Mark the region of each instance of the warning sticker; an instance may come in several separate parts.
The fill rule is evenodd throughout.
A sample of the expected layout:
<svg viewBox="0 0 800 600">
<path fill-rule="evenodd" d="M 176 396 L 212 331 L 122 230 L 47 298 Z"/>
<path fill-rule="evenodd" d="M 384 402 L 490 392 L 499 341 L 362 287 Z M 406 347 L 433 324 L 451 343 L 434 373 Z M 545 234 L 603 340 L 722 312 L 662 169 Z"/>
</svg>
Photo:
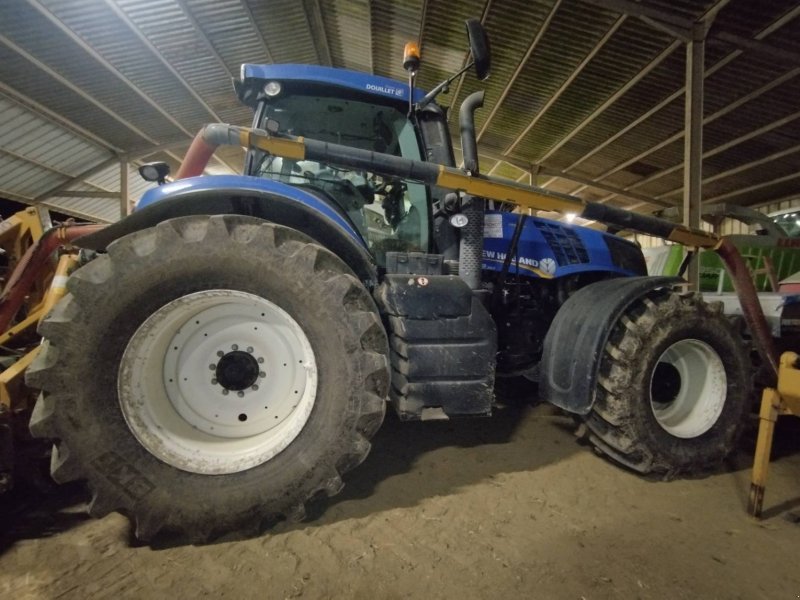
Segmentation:
<svg viewBox="0 0 800 600">
<path fill-rule="evenodd" d="M 485 214 L 484 229 L 484 238 L 503 238 L 503 214 Z"/>
</svg>

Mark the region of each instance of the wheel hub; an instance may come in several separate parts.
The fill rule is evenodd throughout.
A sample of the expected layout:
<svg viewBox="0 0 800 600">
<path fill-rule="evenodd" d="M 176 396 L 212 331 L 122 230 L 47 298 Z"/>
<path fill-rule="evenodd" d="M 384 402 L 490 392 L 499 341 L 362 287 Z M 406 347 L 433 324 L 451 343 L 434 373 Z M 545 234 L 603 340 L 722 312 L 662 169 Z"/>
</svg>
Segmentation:
<svg viewBox="0 0 800 600">
<path fill-rule="evenodd" d="M 215 378 L 219 384 L 225 389 L 235 391 L 244 390 L 253 386 L 258 381 L 260 368 L 256 358 L 250 353 L 239 350 L 234 350 L 222 356 L 216 364 L 215 373 Z"/>
</svg>

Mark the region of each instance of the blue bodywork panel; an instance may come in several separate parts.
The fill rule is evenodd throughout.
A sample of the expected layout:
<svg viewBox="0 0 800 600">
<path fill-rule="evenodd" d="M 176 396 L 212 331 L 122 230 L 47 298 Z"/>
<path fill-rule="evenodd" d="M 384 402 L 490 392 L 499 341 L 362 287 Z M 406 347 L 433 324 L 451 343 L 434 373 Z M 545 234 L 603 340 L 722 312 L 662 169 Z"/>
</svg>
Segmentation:
<svg viewBox="0 0 800 600">
<path fill-rule="evenodd" d="M 217 190 L 223 191 L 236 190 L 236 194 L 245 195 L 249 192 L 254 193 L 263 193 L 279 195 L 296 200 L 323 215 L 332 221 L 362 246 L 367 247 L 362 237 L 344 217 L 316 196 L 300 188 L 272 180 L 249 176 L 239 175 L 207 175 L 184 179 L 157 187 L 149 190 L 144 194 L 136 207 L 137 210 L 159 201 L 179 194 L 195 192 L 205 192 Z"/>
<path fill-rule="evenodd" d="M 249 79 L 287 81 L 291 80 L 310 82 L 352 89 L 352 90 L 401 101 L 408 102 L 409 90 L 409 84 L 387 78 L 349 70 L 313 65 L 287 64 L 275 65 L 263 65 L 243 64 L 241 78 L 244 83 Z M 415 87 L 412 102 L 419 102 L 424 96 L 426 92 Z"/>
<path fill-rule="evenodd" d="M 529 215 L 524 223 L 519 243 L 519 274 L 527 277 L 556 278 L 579 273 L 603 271 L 625 275 L 639 275 L 644 274 L 618 265 L 620 261 L 615 261 L 607 240 L 626 251 L 629 247 L 630 255 L 641 254 L 640 250 L 633 244 L 615 236 L 583 227 L 558 222 Z M 517 223 L 521 215 L 507 212 L 487 211 L 485 216 L 483 257 L 482 266 L 484 270 L 500 272 Z M 509 273 L 517 274 L 515 255 L 510 265 Z"/>
</svg>

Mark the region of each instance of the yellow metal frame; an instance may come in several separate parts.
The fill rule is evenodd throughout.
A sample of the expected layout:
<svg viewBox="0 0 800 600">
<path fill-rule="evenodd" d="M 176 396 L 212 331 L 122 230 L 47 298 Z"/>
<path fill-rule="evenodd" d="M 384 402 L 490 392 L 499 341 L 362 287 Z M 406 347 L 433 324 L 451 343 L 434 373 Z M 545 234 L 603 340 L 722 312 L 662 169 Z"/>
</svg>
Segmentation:
<svg viewBox="0 0 800 600">
<path fill-rule="evenodd" d="M 775 424 L 779 415 L 791 415 L 800 416 L 800 355 L 793 352 L 786 352 L 781 355 L 779 367 L 777 388 L 765 388 L 763 392 L 760 413 L 760 421 L 749 497 L 748 512 L 757 519 L 761 517 Z"/>
<path fill-rule="evenodd" d="M 60 257 L 50 285 L 41 301 L 25 319 L 16 324 L 0 335 L 0 346 L 6 346 L 16 338 L 38 324 L 49 312 L 56 302 L 66 294 L 66 282 L 70 274 L 78 265 L 78 261 L 75 255 L 65 254 Z M 35 346 L 0 374 L 0 405 L 11 411 L 17 411 L 28 407 L 28 397 L 23 388 L 23 375 L 40 350 L 40 346 Z"/>
</svg>

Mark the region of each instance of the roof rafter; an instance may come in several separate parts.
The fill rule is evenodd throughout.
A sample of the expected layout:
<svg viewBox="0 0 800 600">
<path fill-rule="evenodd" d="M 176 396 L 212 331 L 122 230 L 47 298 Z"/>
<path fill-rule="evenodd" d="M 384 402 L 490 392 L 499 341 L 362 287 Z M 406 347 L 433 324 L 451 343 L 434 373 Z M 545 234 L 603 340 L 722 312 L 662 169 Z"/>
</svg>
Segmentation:
<svg viewBox="0 0 800 600">
<path fill-rule="evenodd" d="M 600 144 L 594 147 L 591 151 L 579 158 L 568 166 L 564 168 L 564 172 L 568 172 L 581 163 L 587 160 L 651 117 L 683 95 L 686 89 L 684 85 Z M 800 14 L 800 4 L 798 7 L 789 12 L 779 19 L 756 34 L 755 39 L 762 39 L 787 24 Z M 735 50 L 721 59 L 705 71 L 704 78 L 709 77 L 743 54 L 744 50 Z"/>
<path fill-rule="evenodd" d="M 227 64 L 213 43 L 208 37 L 201 25 L 192 13 L 190 8 L 185 0 L 175 0 L 187 19 L 198 34 L 201 41 L 216 60 L 231 77 L 236 77 L 238 73 L 230 70 Z M 163 59 L 163 55 L 135 25 L 129 19 L 126 14 L 124 17 L 129 24 L 130 28 L 135 29 L 134 33 L 150 47 L 156 50 L 159 56 Z M 178 76 L 187 85 L 190 92 L 193 91 L 193 87 L 181 76 L 177 72 L 173 70 L 173 74 Z M 165 58 L 163 61 L 165 65 L 169 65 Z M 106 0 L 107 4 L 112 4 L 111 0 Z M 212 113 L 216 115 L 215 111 L 209 107 Z"/>
<path fill-rule="evenodd" d="M 592 123 L 595 119 L 656 68 L 675 51 L 681 46 L 681 41 L 674 41 L 626 83 L 609 97 L 580 123 L 568 133 L 564 136 L 539 159 L 545 161 L 567 143 L 576 135 L 586 127 Z"/>
<path fill-rule="evenodd" d="M 0 35 L 0 43 L 3 43 L 16 53 L 24 58 L 51 77 L 78 95 L 83 99 L 121 124 L 137 135 L 151 143 L 158 143 L 154 139 L 130 122 L 123 118 L 57 72 L 1 34 Z"/>
<path fill-rule="evenodd" d="M 240 0 L 240 4 L 247 17 L 263 48 L 267 57 L 269 63 L 274 63 L 274 59 L 267 43 L 261 31 L 256 22 L 251 9 L 248 3 L 248 0 Z M 322 30 L 324 32 L 324 26 Z"/>
<path fill-rule="evenodd" d="M 591 4 L 626 14 L 662 23 L 678 30 L 672 32 L 685 40 L 691 39 L 691 32 L 694 22 L 690 19 L 642 3 L 629 0 L 585 0 Z M 778 48 L 762 41 L 751 39 L 729 32 L 711 30 L 708 35 L 712 38 L 731 44 L 741 49 L 746 49 L 754 52 L 758 52 L 774 60 L 784 61 L 794 64 L 800 63 L 800 53 L 782 48 Z M 697 20 L 708 22 L 731 0 L 723 0 L 703 15 Z"/>
<path fill-rule="evenodd" d="M 305 0 L 305 13 L 309 28 L 312 33 L 315 47 L 320 64 L 332 66 L 332 62 L 327 34 L 322 19 L 322 12 L 319 4 L 319 0 Z M 265 43 L 262 36 L 261 41 Z"/>
<path fill-rule="evenodd" d="M 619 17 L 592 49 L 576 67 L 568 77 L 547 101 L 514 141 L 503 151 L 503 155 L 509 155 L 561 96 L 599 52 L 603 47 L 613 36 L 625 21 L 628 17 L 624 15 Z"/>
<path fill-rule="evenodd" d="M 800 152 L 800 144 L 798 144 L 767 156 L 740 165 L 715 174 L 703 179 L 703 186 L 740 173 L 785 157 Z M 675 194 L 681 191 L 683 187 L 678 187 L 658 195 L 657 198 L 665 198 Z"/>
<path fill-rule="evenodd" d="M 113 152 L 121 152 L 122 150 L 88 130 L 69 120 L 41 104 L 21 94 L 16 90 L 12 88 L 0 81 L 0 94 L 1 94 L 25 109 L 29 110 L 91 143 L 103 149 Z"/>
<path fill-rule="evenodd" d="M 738 188 L 732 191 L 702 200 L 704 204 L 715 202 L 744 194 L 773 185 L 800 178 L 800 172 L 794 172 L 779 178 L 755 184 L 742 188 Z"/>
<path fill-rule="evenodd" d="M 373 17 L 372 13 L 373 9 L 372 3 L 370 0 L 366 0 L 366 9 L 367 25 L 366 29 L 369 36 L 368 44 L 367 45 L 369 49 L 369 65 L 370 73 L 374 75 L 375 74 L 374 59 L 375 55 L 374 46 Z"/>
<path fill-rule="evenodd" d="M 519 62 L 514 72 L 504 88 L 500 96 L 492 108 L 483 125 L 477 135 L 477 141 L 481 141 L 480 140 L 488 128 L 489 124 L 496 114 L 510 92 L 513 85 L 531 56 L 543 37 L 563 0 L 556 0 L 547 16 L 540 27 L 525 54 Z"/>
<path fill-rule="evenodd" d="M 747 94 L 710 115 L 706 116 L 702 122 L 704 126 L 732 112 L 744 104 L 766 93 L 800 74 L 800 66 L 773 80 L 764 86 Z M 661 142 L 641 153 L 615 166 L 598 176 L 598 181 L 618 172 L 639 161 L 643 158 L 683 138 L 686 131 L 682 129 Z M 650 180 L 659 178 L 655 176 L 650 176 Z M 658 176 L 663 175 L 659 172 Z"/>
<path fill-rule="evenodd" d="M 72 177 L 70 180 L 63 182 L 47 191 L 40 194 L 32 199 L 34 203 L 43 201 L 58 194 L 58 193 L 69 189 L 69 187 L 86 179 L 100 172 L 119 161 L 119 156 L 114 156 L 91 167 Z"/>
<path fill-rule="evenodd" d="M 27 163 L 69 179 L 73 179 L 74 175 L 50 165 L 45 164 L 39 161 L 4 148 L 0 148 L 0 154 L 4 154 L 13 158 Z M 85 183 L 101 192 L 112 192 L 104 187 L 88 181 Z"/>
</svg>

